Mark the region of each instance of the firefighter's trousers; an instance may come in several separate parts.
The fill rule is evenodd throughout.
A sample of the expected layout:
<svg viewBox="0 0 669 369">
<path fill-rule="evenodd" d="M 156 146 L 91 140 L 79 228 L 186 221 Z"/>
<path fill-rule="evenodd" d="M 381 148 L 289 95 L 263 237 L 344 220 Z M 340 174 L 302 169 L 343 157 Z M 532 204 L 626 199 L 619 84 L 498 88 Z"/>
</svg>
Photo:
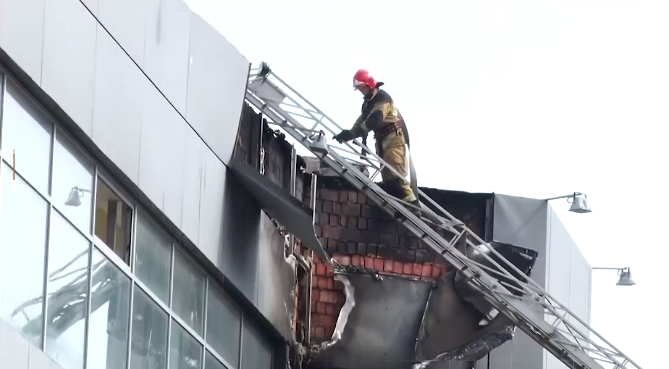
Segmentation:
<svg viewBox="0 0 669 369">
<path fill-rule="evenodd" d="M 408 173 L 408 164 L 406 143 L 401 131 L 397 133 L 392 133 L 380 140 L 376 142 L 376 149 L 377 153 L 384 161 L 401 175 L 401 178 L 387 168 L 383 168 L 381 172 L 384 190 L 393 196 L 407 202 L 415 202 L 417 199 L 410 185 L 406 180 Z"/>
</svg>

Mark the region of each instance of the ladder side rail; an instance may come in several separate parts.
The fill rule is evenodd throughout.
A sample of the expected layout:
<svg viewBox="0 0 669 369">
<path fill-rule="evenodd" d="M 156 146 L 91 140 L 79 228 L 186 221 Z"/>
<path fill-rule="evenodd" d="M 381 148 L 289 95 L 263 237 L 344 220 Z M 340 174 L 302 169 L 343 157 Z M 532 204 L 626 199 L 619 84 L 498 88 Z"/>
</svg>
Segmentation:
<svg viewBox="0 0 669 369">
<path fill-rule="evenodd" d="M 588 327 L 589 328 L 586 323 L 582 321 L 579 317 L 572 313 L 558 301 L 551 296 L 550 295 L 547 297 L 550 297 L 552 301 L 553 300 L 561 307 L 577 320 L 580 323 L 586 327 Z M 522 273 L 520 274 L 525 274 L 521 272 L 505 259 L 494 250 L 495 249 L 489 248 L 493 253 L 497 254 L 500 259 L 505 262 L 510 266 L 515 269 L 516 269 L 516 271 Z M 611 343 L 607 341 L 600 335 L 596 332 L 594 330 L 590 329 L 590 331 L 600 338 L 604 342 L 608 345 L 612 347 L 616 351 L 620 352 L 619 350 L 614 347 Z M 478 238 L 481 243 L 482 244 L 487 246 L 487 243 L 483 242 L 475 233 L 471 232 L 472 231 L 468 229 L 464 230 L 469 232 L 468 233 L 472 234 L 475 238 Z M 429 197 L 423 194 L 423 196 L 429 200 L 435 207 L 441 208 L 438 204 L 434 203 Z M 452 218 L 455 219 L 455 218 L 442 208 L 443 209 L 438 209 L 441 211 L 447 214 Z M 293 92 L 300 96 L 302 99 L 306 101 L 306 99 L 305 99 L 295 91 L 293 89 Z M 510 277 L 514 280 L 518 281 L 519 282 L 516 278 L 509 274 L 508 277 Z M 624 361 L 628 361 L 638 367 L 638 365 L 637 365 L 630 360 L 629 359 Z M 537 285 L 534 287 L 538 287 L 539 291 L 540 291 L 544 290 L 539 286 Z M 303 135 L 299 135 L 303 138 L 302 143 L 304 143 L 304 138 L 307 137 Z M 339 158 L 340 163 L 341 162 L 343 162 L 346 160 L 340 160 L 343 158 Z M 500 267 L 500 270 L 505 271 L 507 271 L 505 269 Z M 565 321 L 563 318 L 563 323 L 568 323 L 568 321 Z M 572 326 L 572 328 L 577 328 L 575 327 L 574 327 L 570 324 L 564 324 L 567 325 Z M 523 285 L 527 282 L 521 282 L 521 286 L 522 285 Z M 359 146 L 363 147 L 365 146 L 358 143 Z M 382 159 L 378 158 L 378 156 L 376 157 L 381 160 L 379 161 L 383 163 Z M 595 346 L 600 346 L 593 343 L 595 342 L 591 343 Z M 337 127 L 336 123 L 333 122 L 333 126 L 334 125 Z M 328 121 L 329 119 L 332 123 L 332 121 L 328 116 Z M 397 207 L 396 203 L 393 207 Z M 494 263 L 494 260 L 492 260 L 490 261 Z M 376 156 L 373 152 L 372 154 Z M 396 210 L 400 210 L 401 211 L 402 210 L 398 209 Z M 548 306 L 544 306 L 545 308 Z M 272 86 L 275 87 L 276 89 L 276 86 Z M 331 166 L 332 168 L 332 165 L 328 165 Z M 532 279 L 527 278 L 530 280 Z M 275 75 L 274 75 L 275 77 L 277 76 Z M 284 84 L 286 83 L 284 82 L 283 82 Z M 316 109 L 314 110 L 319 110 L 317 109 Z M 291 114 L 289 113 L 288 113 L 286 114 Z M 382 197 L 379 198 L 382 199 Z M 380 201 L 385 201 L 383 200 L 382 200 Z M 486 255 L 485 255 L 483 256 L 488 256 Z M 498 265 L 497 265 L 498 267 L 500 266 Z M 622 355 L 623 357 L 625 356 L 623 355 Z"/>
</svg>

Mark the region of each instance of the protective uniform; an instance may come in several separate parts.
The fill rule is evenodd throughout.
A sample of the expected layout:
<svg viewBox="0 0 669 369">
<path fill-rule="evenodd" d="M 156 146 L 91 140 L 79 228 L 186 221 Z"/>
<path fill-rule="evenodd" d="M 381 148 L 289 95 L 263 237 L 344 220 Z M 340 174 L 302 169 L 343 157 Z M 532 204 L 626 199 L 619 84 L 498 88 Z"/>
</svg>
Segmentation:
<svg viewBox="0 0 669 369">
<path fill-rule="evenodd" d="M 345 130 L 334 137 L 339 142 L 348 141 L 359 137 L 366 138 L 369 132 L 373 130 L 376 143 L 375 147 L 377 154 L 403 177 L 407 178 L 409 163 L 407 159 L 408 133 L 404 121 L 391 96 L 386 91 L 379 89 L 384 83 L 376 81 L 366 70 L 359 70 L 355 75 L 353 80 L 354 88 L 358 89 L 363 85 L 369 86 L 370 90 L 364 97 L 360 116 L 350 130 Z M 407 202 L 417 205 L 418 200 L 411 185 L 388 169 L 384 168 L 381 173 L 383 183 L 380 186 L 391 195 Z M 412 182 L 415 176 L 412 170 Z"/>
</svg>

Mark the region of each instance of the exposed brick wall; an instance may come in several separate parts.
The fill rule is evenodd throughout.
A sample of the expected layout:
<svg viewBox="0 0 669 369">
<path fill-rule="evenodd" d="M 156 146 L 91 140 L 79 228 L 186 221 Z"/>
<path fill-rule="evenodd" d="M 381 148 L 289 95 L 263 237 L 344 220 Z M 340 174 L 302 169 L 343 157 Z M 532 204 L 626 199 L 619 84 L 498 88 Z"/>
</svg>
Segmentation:
<svg viewBox="0 0 669 369">
<path fill-rule="evenodd" d="M 342 265 L 354 265 L 367 268 L 382 274 L 432 281 L 439 277 L 446 267 L 445 262 L 437 262 L 435 253 L 415 237 L 407 232 L 404 226 L 387 216 L 362 194 L 352 190 L 335 180 L 319 177 L 319 186 L 316 202 L 316 232 L 329 254 Z M 311 329 L 312 343 L 328 340 L 332 335 L 338 315 L 345 301 L 343 285 L 335 280 L 332 268 L 316 258 L 311 299 L 312 303 L 311 309 L 312 319 Z M 310 193 L 305 185 L 305 201 L 309 201 Z"/>
</svg>

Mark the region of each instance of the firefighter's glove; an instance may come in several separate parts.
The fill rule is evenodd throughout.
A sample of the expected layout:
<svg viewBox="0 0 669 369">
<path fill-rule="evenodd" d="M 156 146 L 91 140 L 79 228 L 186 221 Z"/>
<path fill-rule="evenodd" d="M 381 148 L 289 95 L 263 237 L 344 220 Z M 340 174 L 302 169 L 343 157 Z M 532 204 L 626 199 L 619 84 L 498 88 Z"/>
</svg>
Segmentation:
<svg viewBox="0 0 669 369">
<path fill-rule="evenodd" d="M 340 143 L 342 143 L 347 142 L 354 139 L 355 135 L 352 130 L 343 130 L 332 138 Z"/>
</svg>

